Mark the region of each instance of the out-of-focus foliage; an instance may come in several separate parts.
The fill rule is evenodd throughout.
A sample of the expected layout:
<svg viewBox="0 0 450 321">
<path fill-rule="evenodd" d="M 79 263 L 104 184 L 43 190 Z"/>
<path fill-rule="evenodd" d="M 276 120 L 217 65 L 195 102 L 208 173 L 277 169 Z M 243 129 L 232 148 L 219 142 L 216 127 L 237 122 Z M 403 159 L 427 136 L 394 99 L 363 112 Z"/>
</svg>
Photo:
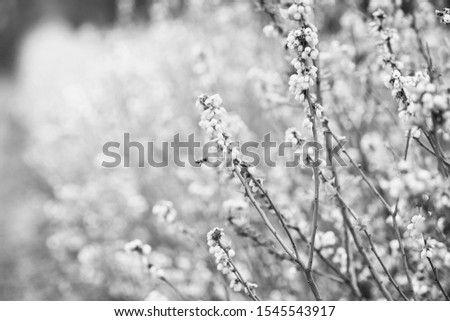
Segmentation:
<svg viewBox="0 0 450 321">
<path fill-rule="evenodd" d="M 244 196 L 237 181 L 225 178 L 214 169 L 170 166 L 166 168 L 139 167 L 107 169 L 101 166 L 103 144 L 109 141 L 123 142 L 123 134 L 129 132 L 133 141 L 154 142 L 172 141 L 175 134 L 202 136 L 195 100 L 199 94 L 220 92 L 232 119 L 234 137 L 241 140 L 259 139 L 270 130 L 277 141 L 283 142 L 285 129 L 293 126 L 300 128 L 305 114 L 288 92 L 288 78 L 292 71 L 283 36 L 271 36 L 270 17 L 249 1 L 148 1 L 151 10 L 145 14 L 130 7 L 133 1 L 121 1 L 108 27 L 82 24 L 74 30 L 66 20 L 45 19 L 23 37 L 14 78 L 5 78 L 0 85 L 3 106 L 0 110 L 1 165 L 0 212 L 0 299 L 164 300 L 180 298 L 169 285 L 147 273 L 139 257 L 123 251 L 124 243 L 138 238 L 152 246 L 151 261 L 185 297 L 197 300 L 246 299 L 244 295 L 232 292 L 219 272 L 206 244 L 206 232 L 217 226 L 224 227 L 232 240 L 237 262 L 245 276 L 258 283 L 257 295 L 270 300 L 313 299 L 302 275 L 289 261 L 282 261 L 237 232 L 243 221 L 269 240 L 271 236 Z M 420 204 L 427 214 L 428 235 L 440 241 L 432 256 L 448 294 L 450 287 L 450 255 L 448 251 L 450 230 L 450 208 L 448 179 L 439 174 L 436 159 L 415 142 L 410 142 L 408 175 L 400 174 L 407 127 L 398 117 L 396 104 L 383 80 L 390 72 L 382 65 L 377 46 L 378 38 L 370 32 L 371 13 L 381 6 L 394 17 L 389 22 L 398 33 L 392 42 L 407 75 L 426 69 L 411 22 L 411 12 L 416 11 L 416 24 L 444 84 L 448 87 L 450 40 L 448 26 L 440 25 L 433 10 L 444 8 L 444 3 L 403 1 L 403 6 L 392 6 L 391 1 L 317 1 L 315 10 L 320 39 L 321 88 L 325 110 L 334 130 L 350 140 L 346 148 L 393 207 L 398 197 L 398 224 L 405 243 L 416 293 L 419 299 L 441 299 L 428 265 L 421 257 L 421 247 L 409 237 L 407 227 Z M 337 168 L 341 175 L 341 190 L 348 203 L 363 217 L 388 268 L 399 284 L 410 295 L 387 211 L 351 167 Z M 259 170 L 276 204 L 302 230 L 307 231 L 314 194 L 310 169 L 260 166 Z M 342 218 L 329 190 L 322 186 L 318 242 L 329 259 L 346 274 Z M 314 265 L 322 273 L 315 280 L 324 297 L 330 300 L 355 299 L 351 291 L 329 276 L 333 271 L 316 257 Z M 363 299 L 373 300 L 382 298 L 357 250 L 353 249 L 351 253 Z M 161 199 L 170 201 L 177 213 L 173 222 L 159 219 L 151 210 Z M 441 131 L 443 150 L 449 154 L 448 136 Z M 302 252 L 307 254 L 307 243 L 297 240 Z M 386 277 L 382 281 L 394 293 Z"/>
</svg>

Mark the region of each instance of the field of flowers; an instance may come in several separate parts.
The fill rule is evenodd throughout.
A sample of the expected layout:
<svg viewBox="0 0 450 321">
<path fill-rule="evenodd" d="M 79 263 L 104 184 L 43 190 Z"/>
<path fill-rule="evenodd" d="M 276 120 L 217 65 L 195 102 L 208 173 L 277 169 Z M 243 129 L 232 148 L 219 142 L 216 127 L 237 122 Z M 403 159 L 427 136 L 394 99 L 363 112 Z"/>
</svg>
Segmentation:
<svg viewBox="0 0 450 321">
<path fill-rule="evenodd" d="M 22 42 L 15 79 L 0 80 L 0 91 L 5 108 L 0 109 L 0 176 L 3 182 L 0 191 L 0 299 L 96 300 L 450 300 L 450 8 L 448 1 L 380 0 L 259 0 L 255 1 L 191 0 L 181 17 L 170 16 L 163 4 L 155 10 L 150 24 L 131 23 L 126 19 L 107 29 L 86 25 L 74 30 L 57 20 L 49 20 L 32 30 Z M 204 143 L 210 142 L 228 160 L 218 167 L 208 166 L 209 158 L 198 159 L 198 166 L 138 167 L 135 154 L 130 154 L 131 167 L 104 168 L 103 145 L 108 142 L 123 142 L 124 132 L 138 143 L 154 142 L 156 158 L 164 157 L 160 142 L 171 142 L 177 133 L 184 138 L 193 133 Z M 289 142 L 289 156 L 300 155 L 304 162 L 294 167 L 266 164 L 250 165 L 235 143 L 262 140 L 267 132 L 278 143 Z M 326 158 L 336 145 L 341 162 Z M 305 144 L 321 144 L 325 148 L 304 150 Z"/>
</svg>

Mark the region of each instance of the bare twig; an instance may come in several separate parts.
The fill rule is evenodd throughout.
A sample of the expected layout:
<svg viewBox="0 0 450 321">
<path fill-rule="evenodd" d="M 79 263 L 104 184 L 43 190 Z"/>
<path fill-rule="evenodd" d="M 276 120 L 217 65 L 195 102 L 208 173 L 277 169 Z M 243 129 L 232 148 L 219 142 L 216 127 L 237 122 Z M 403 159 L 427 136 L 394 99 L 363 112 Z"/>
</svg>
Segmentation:
<svg viewBox="0 0 450 321">
<path fill-rule="evenodd" d="M 321 249 L 319 248 L 315 248 L 316 253 L 321 260 L 332 270 L 340 277 L 340 279 L 348 285 L 353 293 L 356 297 L 360 298 L 363 296 L 362 295 L 357 285 L 357 282 L 353 282 L 353 280 L 345 275 L 328 259 L 323 255 Z M 288 225 L 289 228 L 295 230 L 299 235 L 302 240 L 306 243 L 308 243 L 308 239 L 307 238 L 300 229 L 299 227 L 291 225 Z"/>
<path fill-rule="evenodd" d="M 175 286 L 163 276 L 159 276 L 161 277 L 158 277 L 161 281 L 168 285 L 182 300 L 187 301 L 188 299 L 178 290 L 176 286 Z"/>
<path fill-rule="evenodd" d="M 281 253 L 274 248 L 272 241 L 265 240 L 261 238 L 261 235 L 249 226 L 242 227 L 237 225 L 233 222 L 233 218 L 229 218 L 230 223 L 234 226 L 236 232 L 239 236 L 248 238 L 253 241 L 254 244 L 264 249 L 271 255 L 280 260 L 287 261 L 297 264 L 292 258 L 284 253 Z M 320 249 L 316 249 L 319 258 L 323 259 L 324 263 L 332 269 L 338 276 L 331 275 L 316 269 L 312 271 L 312 273 L 339 283 L 343 283 L 348 284 L 348 280 L 331 261 L 326 258 L 320 253 Z M 297 231 L 298 228 L 292 225 L 288 224 L 288 228 Z M 307 241 L 306 237 L 302 234 L 306 243 Z"/>
<path fill-rule="evenodd" d="M 311 225 L 311 233 L 309 245 L 310 246 L 307 266 L 307 270 L 311 270 L 313 262 L 314 252 L 314 247 L 316 234 L 318 226 L 319 206 L 319 192 L 320 184 L 319 173 L 319 169 L 317 165 L 313 164 L 312 168 L 314 177 L 314 198 L 313 221 Z M 312 117 L 311 116 L 313 139 L 314 143 L 316 144 L 314 154 L 314 161 L 317 162 L 319 161 L 319 151 L 317 147 L 318 142 L 318 138 L 316 120 L 316 116 L 315 107 L 311 99 L 310 94 L 308 89 L 305 94 L 307 99 Z"/>
<path fill-rule="evenodd" d="M 234 263 L 227 249 L 222 244 L 219 239 L 218 243 L 220 247 L 224 252 L 226 255 L 231 266 L 232 266 L 233 270 L 232 272 L 236 275 L 241 283 L 245 288 L 248 295 L 252 300 L 256 301 L 260 301 L 259 297 L 254 292 L 254 290 L 250 288 L 248 284 L 242 276 L 241 274 Z"/>
<path fill-rule="evenodd" d="M 450 297 L 449 296 L 445 291 L 438 277 L 437 270 L 437 269 L 432 262 L 430 258 L 427 257 L 427 261 L 428 261 L 431 268 L 434 276 L 434 280 L 437 285 L 447 301 L 450 301 Z"/>
<path fill-rule="evenodd" d="M 304 273 L 308 284 L 311 289 L 316 300 L 322 300 L 314 280 L 312 276 L 311 270 L 307 270 L 304 265 L 289 248 L 288 246 L 280 236 L 273 226 L 269 220 L 267 216 L 253 196 L 251 191 L 248 185 L 240 172 L 239 168 L 237 166 L 234 170 L 234 172 L 241 182 L 246 192 L 246 195 L 249 199 L 252 204 L 260 215 L 263 220 L 265 224 L 281 246 L 282 246 L 285 251 L 298 265 Z"/>
<path fill-rule="evenodd" d="M 412 294 L 414 300 L 416 300 L 415 292 L 414 289 L 409 271 L 409 268 L 406 254 L 404 246 L 396 218 L 397 218 L 398 210 L 399 199 L 398 197 L 395 204 L 395 208 L 392 215 L 393 226 L 399 247 L 402 260 L 403 269 L 407 278 L 408 284 Z M 408 130 L 407 136 L 403 159 L 405 161 L 407 160 L 409 148 L 411 137 L 411 129 Z"/>
<path fill-rule="evenodd" d="M 374 278 L 380 289 L 385 296 L 388 300 L 392 300 L 392 298 L 380 281 L 371 263 L 362 247 L 357 238 L 353 227 L 349 221 L 348 216 L 345 214 L 344 219 L 346 223 L 349 228 L 354 240 L 356 245 L 360 251 Z M 371 247 L 371 250 L 374 254 L 388 277 L 390 281 L 406 301 L 407 299 L 392 277 L 378 254 L 372 241 L 371 236 L 366 230 L 365 228 L 362 228 L 363 232 L 367 238 Z M 335 193 L 334 195 L 346 208 L 355 220 L 359 221 L 356 214 L 343 199 L 341 194 L 335 189 Z M 335 188 L 324 175 L 320 173 L 322 179 L 332 187 Z"/>
<path fill-rule="evenodd" d="M 378 252 L 372 240 L 372 236 L 367 231 L 366 227 L 362 227 L 362 231 L 363 233 L 366 237 L 369 243 L 371 251 L 375 256 L 382 267 L 385 273 L 392 284 L 393 285 L 404 300 L 408 300 L 406 296 L 400 288 L 394 279 L 385 265 Z M 352 215 L 353 217 L 357 217 L 357 216 L 353 209 L 343 200 L 342 196 L 339 192 L 335 190 L 336 194 L 335 195 L 346 208 Z M 323 174 L 322 177 L 324 177 Z"/>
<path fill-rule="evenodd" d="M 356 275 L 352 261 L 352 253 L 350 247 L 350 240 L 348 236 L 348 228 L 346 223 L 345 225 L 345 220 L 343 220 L 344 240 L 344 246 L 347 256 L 346 261 L 347 267 L 347 274 L 350 278 L 351 283 L 356 295 L 361 297 L 361 294 L 357 285 L 357 280 Z M 331 143 L 329 140 L 329 136 L 331 132 L 325 127 L 325 136 L 327 149 L 329 157 L 328 161 L 331 165 L 331 169 L 334 180 L 334 185 L 338 192 L 340 188 L 339 180 L 335 165 L 332 158 L 331 149 Z M 346 209 L 342 202 L 338 200 L 338 204 L 340 209 L 341 215 L 344 219 Z"/>
<path fill-rule="evenodd" d="M 447 301 L 450 301 L 450 297 L 449 296 L 444 289 L 440 281 L 438 276 L 437 269 L 432 262 L 431 258 L 427 256 L 427 260 L 432 270 L 434 277 L 434 281 L 440 290 Z M 427 247 L 427 241 L 425 238 L 425 236 L 423 236 L 424 246 Z"/>
<path fill-rule="evenodd" d="M 281 224 L 283 229 L 288 237 L 291 243 L 293 249 L 296 256 L 297 260 L 300 260 L 299 253 L 294 239 L 289 230 L 287 226 L 284 218 L 282 214 L 278 209 L 272 200 L 267 191 L 258 180 L 254 178 L 254 177 L 251 173 L 247 172 L 250 177 L 255 184 L 261 192 L 268 202 L 270 206 L 269 209 L 273 210 L 275 213 Z"/>
</svg>

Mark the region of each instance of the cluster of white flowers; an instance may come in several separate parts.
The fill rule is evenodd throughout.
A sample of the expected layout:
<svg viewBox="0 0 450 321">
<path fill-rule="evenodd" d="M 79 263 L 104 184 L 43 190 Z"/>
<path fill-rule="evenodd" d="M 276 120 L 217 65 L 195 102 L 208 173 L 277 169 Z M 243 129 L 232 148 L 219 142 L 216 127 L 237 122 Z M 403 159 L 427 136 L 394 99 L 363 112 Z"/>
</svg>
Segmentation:
<svg viewBox="0 0 450 321">
<path fill-rule="evenodd" d="M 429 118 L 432 113 L 437 124 L 444 129 L 444 137 L 450 139 L 450 135 L 446 132 L 450 131 L 450 117 L 449 98 L 447 93 L 443 90 L 439 91 L 436 85 L 431 82 L 430 76 L 423 72 L 418 72 L 413 76 L 403 76 L 401 70 L 403 66 L 402 62 L 397 61 L 392 51 L 392 40 L 398 36 L 396 30 L 384 27 L 384 22 L 387 18 L 386 14 L 382 9 L 378 9 L 373 14 L 374 20 L 370 25 L 373 32 L 380 36 L 381 40 L 382 56 L 384 63 L 392 66 L 392 73 L 385 78 L 385 84 L 391 91 L 392 95 L 398 103 L 399 118 L 406 122 L 413 119 L 415 122 L 424 121 L 424 118 Z M 440 13 L 443 18 L 445 10 Z"/>
<path fill-rule="evenodd" d="M 260 188 L 259 187 L 252 178 L 248 182 L 248 184 L 250 188 L 253 193 L 258 193 L 260 192 Z M 258 179 L 257 178 L 258 182 L 258 183 L 262 185 L 263 184 L 263 180 L 259 178 Z"/>
<path fill-rule="evenodd" d="M 301 134 L 296 128 L 292 127 L 290 128 L 288 128 L 285 133 L 285 142 L 291 143 L 294 150 L 296 150 L 300 148 L 305 142 L 305 138 L 304 140 L 301 136 Z"/>
<path fill-rule="evenodd" d="M 401 72 L 403 65 L 400 61 L 397 61 L 392 49 L 392 40 L 398 38 L 398 34 L 396 30 L 384 26 L 384 22 L 387 18 L 386 13 L 381 9 L 377 9 L 372 15 L 374 19 L 369 25 L 372 33 L 378 36 L 381 41 L 379 45 L 381 49 L 381 57 L 384 64 L 392 66 L 392 71 L 390 75 L 385 77 L 384 82 L 387 88 L 389 88 L 393 97 L 397 101 L 399 114 L 400 119 L 406 122 L 415 116 L 415 110 L 408 93 L 406 87 L 413 87 L 418 84 L 419 78 L 415 76 L 403 76 Z"/>
<path fill-rule="evenodd" d="M 317 28 L 313 25 L 306 25 L 298 29 L 290 31 L 288 35 L 286 44 L 289 49 L 294 50 L 298 53 L 299 57 L 306 60 L 307 58 L 316 59 L 318 54 L 317 46 L 319 42 L 317 31 Z"/>
<path fill-rule="evenodd" d="M 410 134 L 412 138 L 419 138 L 421 135 L 421 129 L 417 126 L 412 126 L 410 129 Z M 407 130 L 406 135 L 408 135 L 408 131 Z"/>
<path fill-rule="evenodd" d="M 310 117 L 311 117 L 308 112 L 306 119 L 305 117 L 305 120 L 304 118 L 303 124 L 302 124 L 305 129 L 310 130 L 312 129 L 313 125 L 313 123 Z"/>
<path fill-rule="evenodd" d="M 244 286 L 237 276 L 234 268 L 231 263 L 231 258 L 235 256 L 235 251 L 231 247 L 231 242 L 226 238 L 224 233 L 222 229 L 216 227 L 207 233 L 207 243 L 209 247 L 209 252 L 215 256 L 215 260 L 217 265 L 217 270 L 223 273 L 227 277 L 230 282 L 230 287 L 233 291 L 238 292 L 245 290 L 245 292 L 248 296 L 248 290 Z M 257 287 L 257 285 L 252 283 L 247 283 L 247 287 L 251 290 Z"/>
<path fill-rule="evenodd" d="M 371 14 L 374 19 L 374 21 L 369 22 L 369 26 L 370 30 L 373 34 L 381 36 L 384 38 L 381 34 L 383 31 L 385 29 L 383 25 L 384 21 L 387 17 L 386 13 L 380 7 Z"/>
<path fill-rule="evenodd" d="M 226 110 L 222 105 L 222 100 L 218 93 L 209 97 L 204 94 L 198 97 L 196 104 L 201 112 L 201 120 L 199 124 L 206 132 L 209 136 L 211 142 L 216 144 L 218 152 L 223 153 L 223 162 L 220 164 L 227 169 L 234 168 L 236 164 L 240 162 L 241 154 L 237 144 L 232 140 L 229 128 L 229 119 L 225 119 Z"/>
<path fill-rule="evenodd" d="M 446 95 L 437 93 L 437 89 L 435 85 L 431 83 L 426 84 L 420 83 L 417 87 L 417 91 L 420 93 L 416 96 L 421 100 L 419 100 L 425 109 L 425 110 L 430 111 L 434 109 L 437 110 L 448 110 L 448 98 Z"/>
<path fill-rule="evenodd" d="M 170 201 L 164 200 L 160 200 L 153 206 L 152 213 L 160 219 L 168 223 L 172 223 L 176 219 L 177 213 L 172 202 Z"/>
<path fill-rule="evenodd" d="M 311 0 L 294 0 L 294 2 L 289 6 L 287 10 L 288 18 L 296 21 L 305 20 L 305 16 L 311 14 L 312 10 L 311 6 L 313 1 Z"/>
<path fill-rule="evenodd" d="M 424 77 L 423 74 L 418 74 L 415 76 L 402 76 L 400 70 L 396 69 L 394 69 L 391 75 L 385 78 L 385 86 L 391 89 L 399 90 L 405 87 L 411 87 L 416 86 L 421 78 Z M 393 96 L 396 97 L 396 96 L 393 92 Z"/>
<path fill-rule="evenodd" d="M 318 57 L 319 53 L 316 47 L 319 41 L 316 28 L 312 25 L 305 26 L 289 32 L 287 39 L 287 47 L 295 52 L 297 55 L 291 62 L 297 72 L 290 76 L 289 83 L 290 91 L 293 93 L 296 100 L 301 101 L 305 100 L 304 92 L 314 85 L 317 75 L 318 70 L 313 61 Z"/>
<path fill-rule="evenodd" d="M 450 24 L 450 8 L 444 8 L 444 10 L 442 11 L 436 10 L 436 14 L 439 18 L 440 16 L 440 22 L 446 24 L 446 25 Z"/>
<path fill-rule="evenodd" d="M 152 247 L 148 244 L 144 244 L 141 240 L 137 239 L 124 244 L 124 248 L 125 252 L 129 253 L 134 252 L 138 253 L 138 254 L 143 256 L 147 256 L 151 253 Z"/>
<path fill-rule="evenodd" d="M 412 103 L 409 109 L 416 111 L 414 112 L 420 111 L 420 115 L 424 117 L 430 117 L 433 113 L 437 122 L 436 125 L 440 125 L 446 131 L 450 131 L 450 96 L 446 90 L 432 83 L 429 76 L 422 73 L 417 73 L 415 77 L 417 79 L 417 83 L 411 95 L 411 99 Z"/>
<path fill-rule="evenodd" d="M 310 74 L 309 70 L 304 69 L 303 76 L 297 73 L 290 76 L 289 83 L 289 89 L 294 95 L 294 97 L 297 101 L 302 102 L 305 100 L 304 92 L 312 86 L 314 85 L 314 82 L 317 76 L 316 71 L 317 73 L 317 69 L 315 66 L 311 66 L 315 69 L 314 73 Z"/>
<path fill-rule="evenodd" d="M 223 117 L 226 113 L 226 109 L 222 105 L 222 100 L 220 95 L 216 94 L 209 97 L 204 94 L 199 96 L 196 103 L 201 112 L 201 120 L 198 125 L 204 129 L 209 136 L 210 134 L 211 141 L 216 142 L 222 150 L 226 150 L 226 148 L 231 142 L 231 135 L 226 132 L 223 123 Z"/>
<path fill-rule="evenodd" d="M 317 231 L 317 233 L 315 243 L 315 247 L 320 249 L 322 253 L 325 257 L 328 257 L 332 255 L 335 251 L 334 247 L 337 243 L 337 238 L 334 232 L 332 231 L 323 232 L 321 231 Z"/>
<path fill-rule="evenodd" d="M 431 258 L 432 258 L 433 254 L 433 251 L 438 243 L 435 239 L 428 238 L 425 243 L 425 245 L 423 249 L 422 250 L 420 255 L 422 259 Z"/>
<path fill-rule="evenodd" d="M 256 200 L 260 202 L 262 206 L 269 206 L 269 203 L 264 193 L 259 186 L 263 187 L 264 181 L 262 178 L 254 178 L 249 175 L 250 173 L 244 175 L 244 178 L 246 183 L 249 187 L 251 192 Z M 245 189 L 242 185 L 241 191 L 245 193 Z"/>
<path fill-rule="evenodd" d="M 419 168 L 413 171 L 410 170 L 410 165 L 405 162 L 400 162 L 399 165 L 400 176 L 396 176 L 390 180 L 387 186 L 392 197 L 421 197 L 434 190 L 443 184 L 441 176 L 437 175 L 433 175 L 433 173 L 428 170 L 422 169 Z"/>
<path fill-rule="evenodd" d="M 371 14 L 374 20 L 369 23 L 369 28 L 371 33 L 375 35 L 379 36 L 382 42 L 381 44 L 383 45 L 393 40 L 397 40 L 399 36 L 396 29 L 389 28 L 384 25 L 386 18 L 387 20 L 387 15 L 383 9 L 379 8 Z"/>
<path fill-rule="evenodd" d="M 306 22 L 308 16 L 312 14 L 312 0 L 296 0 L 287 3 L 287 10 L 280 8 L 281 14 L 284 18 L 301 22 L 301 28 L 290 31 L 287 37 L 286 46 L 294 52 L 297 56 L 291 62 L 296 70 L 295 74 L 291 75 L 289 82 L 290 91 L 292 92 L 296 100 L 301 102 L 305 100 L 304 92 L 314 85 L 317 75 L 317 68 L 314 64 L 313 60 L 317 58 L 319 54 L 317 47 L 319 41 L 316 27 L 312 24 Z"/>
<path fill-rule="evenodd" d="M 412 87 L 416 86 L 420 79 L 418 76 L 403 76 L 398 68 L 394 68 L 390 76 L 388 76 L 384 79 L 385 85 L 387 88 L 391 89 L 391 93 L 394 99 L 395 98 L 399 105 L 399 116 L 402 120 L 406 121 L 415 115 L 415 110 L 414 106 L 411 102 L 406 87 Z"/>
<path fill-rule="evenodd" d="M 419 239 L 424 231 L 426 227 L 425 222 L 425 217 L 420 214 L 416 214 L 418 215 L 414 215 L 411 219 L 411 223 L 407 226 L 407 230 L 409 231 L 410 235 L 411 238 L 415 239 Z"/>
<path fill-rule="evenodd" d="M 346 250 L 342 247 L 338 247 L 334 252 L 333 250 L 334 254 L 332 260 L 332 262 L 338 265 L 341 273 L 346 273 L 347 267 L 347 254 Z"/>
</svg>

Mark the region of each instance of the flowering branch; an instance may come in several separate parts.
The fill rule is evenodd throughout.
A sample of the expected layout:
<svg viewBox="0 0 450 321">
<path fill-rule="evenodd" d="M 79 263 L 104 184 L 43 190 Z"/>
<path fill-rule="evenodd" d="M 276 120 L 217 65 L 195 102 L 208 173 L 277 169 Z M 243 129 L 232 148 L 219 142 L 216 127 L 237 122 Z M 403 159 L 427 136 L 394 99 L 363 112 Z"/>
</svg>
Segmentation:
<svg viewBox="0 0 450 321">
<path fill-rule="evenodd" d="M 436 246 L 438 242 L 434 239 L 429 238 L 425 238 L 424 234 L 425 226 L 425 219 L 421 213 L 420 215 L 420 206 L 419 209 L 419 214 L 412 216 L 411 222 L 408 226 L 408 230 L 410 231 L 410 237 L 417 240 L 421 238 L 423 241 L 424 246 L 420 254 L 420 257 L 427 260 L 432 270 L 434 277 L 434 281 L 440 290 L 447 301 L 450 301 L 450 299 L 448 295 L 445 291 L 440 281 L 437 273 L 437 269 L 434 265 L 432 261 L 433 251 Z"/>
<path fill-rule="evenodd" d="M 385 27 L 384 23 L 387 17 L 383 10 L 379 9 L 372 14 L 376 21 L 372 23 L 373 30 L 382 37 L 382 47 L 385 48 L 383 54 L 383 61 L 392 67 L 392 74 L 385 82 L 387 87 L 392 90 L 392 94 L 399 106 L 399 117 L 405 121 L 412 119 L 419 121 L 425 124 L 419 126 L 430 141 L 436 156 L 439 170 L 444 176 L 448 177 L 450 168 L 443 163 L 444 155 L 440 146 L 438 134 L 438 126 L 444 124 L 446 118 L 443 114 L 441 105 L 445 105 L 445 98 L 441 97 L 435 104 L 432 94 L 436 94 L 437 88 L 433 83 L 434 79 L 433 74 L 434 70 L 429 52 L 425 52 L 422 42 L 419 36 L 419 32 L 415 24 L 415 18 L 413 14 L 412 26 L 419 43 L 419 50 L 427 61 L 428 75 L 419 72 L 414 76 L 403 77 L 400 68 L 401 62 L 397 61 L 392 46 L 391 41 L 396 30 Z M 420 95 L 410 96 L 404 87 L 415 86 L 420 91 Z M 418 116 L 431 119 L 431 129 L 429 133 L 425 121 Z"/>
<path fill-rule="evenodd" d="M 231 242 L 226 239 L 222 229 L 215 228 L 207 233 L 207 243 L 210 248 L 210 253 L 215 255 L 216 258 L 217 268 L 220 271 L 230 279 L 230 287 L 236 292 L 240 292 L 243 286 L 246 294 L 254 301 L 260 301 L 255 292 L 256 284 L 250 283 L 245 281 L 232 259 L 235 255 L 234 251 L 231 247 Z"/>
<path fill-rule="evenodd" d="M 296 57 L 292 60 L 292 64 L 297 72 L 291 76 L 289 81 L 290 89 L 296 100 L 300 102 L 307 101 L 309 109 L 305 108 L 306 114 L 304 125 L 310 129 L 312 133 L 315 146 L 319 143 L 317 130 L 316 119 L 317 116 L 316 109 L 321 110 L 321 106 L 315 103 L 310 91 L 310 87 L 314 85 L 317 78 L 318 69 L 314 63 L 320 54 L 317 47 L 319 41 L 316 26 L 306 21 L 313 12 L 311 7 L 312 1 L 308 0 L 297 0 L 289 5 L 285 14 L 285 19 L 299 22 L 300 28 L 289 32 L 287 39 L 287 47 L 296 53 Z M 319 172 L 318 167 L 313 165 L 314 189 L 313 214 L 311 228 L 309 247 L 309 253 L 305 271 L 311 271 L 313 263 L 315 238 L 318 226 L 319 206 L 319 189 L 320 185 Z M 314 156 L 314 162 L 319 162 L 319 151 L 315 147 Z"/>
<path fill-rule="evenodd" d="M 287 228 L 282 216 L 270 198 L 267 192 L 263 189 L 261 184 L 249 172 L 247 166 L 238 159 L 238 152 L 233 146 L 231 136 L 224 127 L 222 117 L 227 112 L 222 105 L 222 99 L 217 95 L 209 97 L 206 95 L 202 95 L 197 99 L 197 104 L 202 112 L 201 120 L 200 124 L 210 136 L 211 141 L 216 143 L 219 150 L 223 152 L 227 161 L 231 155 L 231 163 L 225 163 L 225 165 L 231 166 L 233 173 L 237 176 L 245 190 L 245 193 L 263 220 L 265 224 L 283 248 L 286 253 L 296 262 L 304 273 L 316 300 L 321 300 L 321 298 L 311 272 L 311 269 L 307 269 L 301 261 L 299 255 L 294 239 Z M 274 210 L 291 242 L 294 251 L 290 250 L 288 245 L 284 241 L 270 222 L 265 212 L 260 206 L 253 195 L 253 192 L 249 184 L 255 185 L 268 201 L 272 210 Z M 250 179 L 248 183 L 246 179 Z"/>
</svg>

